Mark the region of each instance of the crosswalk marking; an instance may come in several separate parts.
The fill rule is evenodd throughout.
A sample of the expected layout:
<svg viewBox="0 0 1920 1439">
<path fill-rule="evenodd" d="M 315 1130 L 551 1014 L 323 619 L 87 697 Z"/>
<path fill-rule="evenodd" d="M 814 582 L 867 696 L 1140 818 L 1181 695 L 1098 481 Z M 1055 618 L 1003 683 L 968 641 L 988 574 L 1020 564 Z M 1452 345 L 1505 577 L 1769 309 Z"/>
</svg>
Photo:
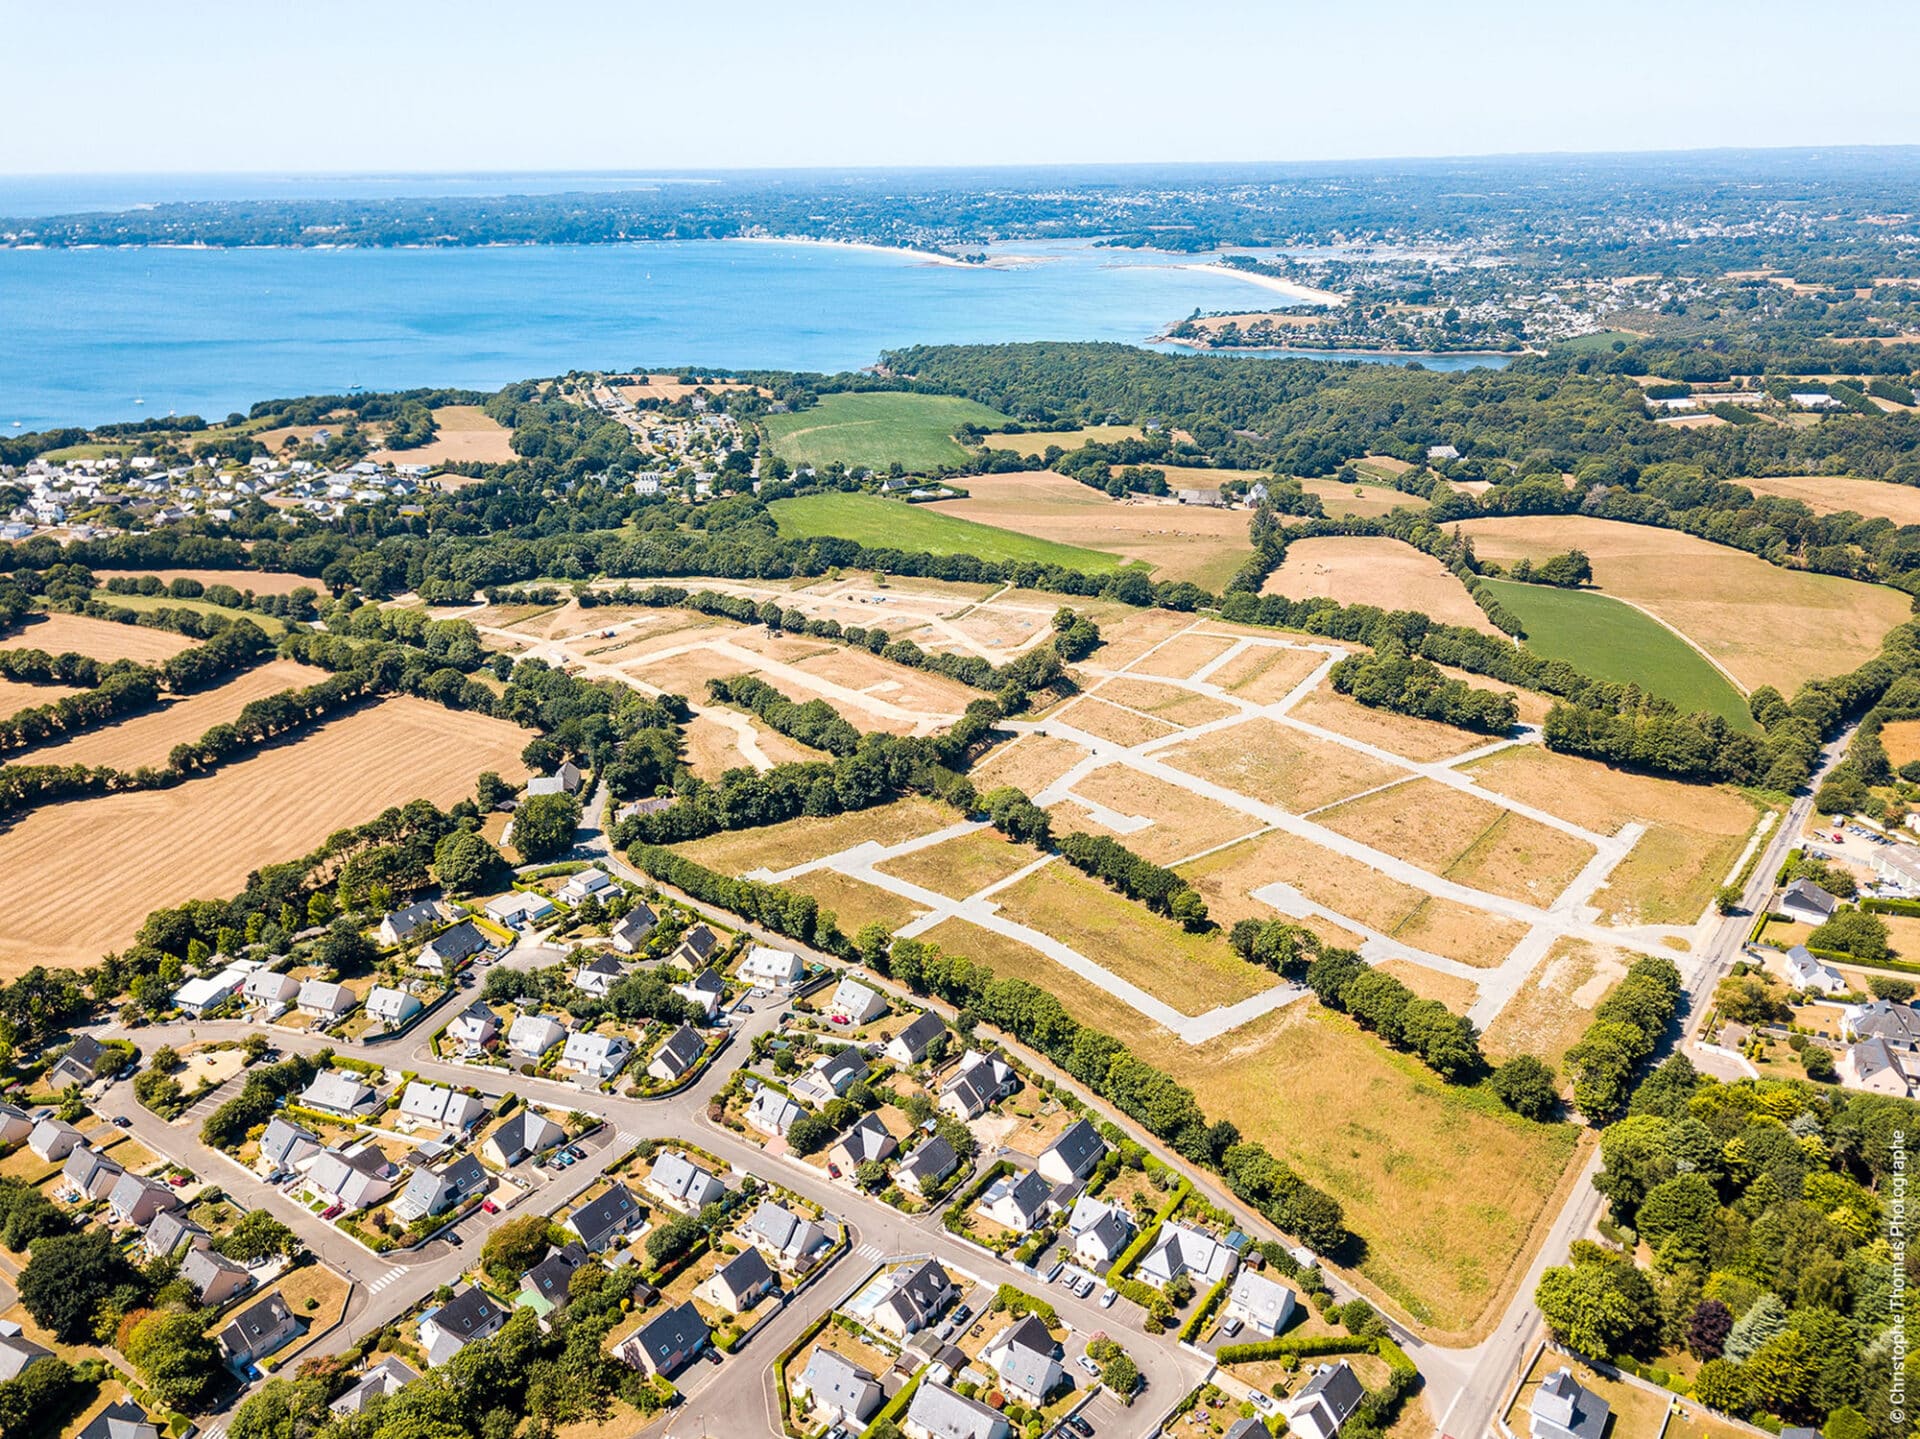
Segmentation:
<svg viewBox="0 0 1920 1439">
<path fill-rule="evenodd" d="M 394 1283 L 406 1272 L 404 1267 L 396 1266 L 368 1284 L 368 1293 L 377 1293 Z"/>
<path fill-rule="evenodd" d="M 884 1252 L 880 1246 L 868 1242 L 864 1242 L 856 1247 L 856 1258 L 871 1259 L 880 1257 Z"/>
<path fill-rule="evenodd" d="M 622 1148 L 626 1147 L 638 1141 L 639 1136 L 632 1132 L 621 1130 L 616 1133 L 614 1140 L 615 1145 Z"/>
</svg>

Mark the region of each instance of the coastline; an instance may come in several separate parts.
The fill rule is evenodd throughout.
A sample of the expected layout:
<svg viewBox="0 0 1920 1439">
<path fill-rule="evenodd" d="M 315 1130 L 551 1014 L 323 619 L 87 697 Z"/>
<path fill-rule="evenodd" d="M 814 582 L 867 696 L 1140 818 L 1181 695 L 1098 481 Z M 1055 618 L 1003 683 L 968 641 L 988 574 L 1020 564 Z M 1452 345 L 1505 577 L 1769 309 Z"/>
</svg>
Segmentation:
<svg viewBox="0 0 1920 1439">
<path fill-rule="evenodd" d="M 1198 353 L 1215 354 L 1282 354 L 1329 355 L 1361 359 L 1380 356 L 1412 360 L 1475 357 L 1515 359 L 1539 352 L 1530 350 L 1465 349 L 1446 351 L 1416 351 L 1382 348 L 1363 348 L 1317 345 L 1294 345 L 1222 346 L 1162 333 L 1151 338 L 1150 344 L 1178 345 Z"/>
<path fill-rule="evenodd" d="M 1214 262 L 1202 263 L 1191 263 L 1174 267 L 1199 272 L 1225 274 L 1290 298 L 1297 304 L 1339 307 L 1348 304 L 1349 296 Z"/>
<path fill-rule="evenodd" d="M 723 243 L 785 244 L 836 248 L 911 257 L 925 263 L 966 269 L 979 268 L 951 256 L 932 251 L 868 242 L 785 235 L 741 235 L 719 237 Z"/>
</svg>

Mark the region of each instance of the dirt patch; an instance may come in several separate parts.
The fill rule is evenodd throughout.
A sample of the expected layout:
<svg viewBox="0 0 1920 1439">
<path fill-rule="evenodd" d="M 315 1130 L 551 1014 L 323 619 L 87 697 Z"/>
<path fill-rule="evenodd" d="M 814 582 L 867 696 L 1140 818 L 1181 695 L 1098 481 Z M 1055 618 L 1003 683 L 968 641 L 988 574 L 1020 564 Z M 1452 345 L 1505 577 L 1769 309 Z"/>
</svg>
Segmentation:
<svg viewBox="0 0 1920 1439">
<path fill-rule="evenodd" d="M 1185 679 L 1212 660 L 1227 652 L 1233 641 L 1223 636 L 1190 633 L 1175 636 L 1130 667 L 1130 673 L 1177 679 Z M 1100 661 L 1100 651 L 1092 657 L 1096 663 Z"/>
<path fill-rule="evenodd" d="M 1435 558 L 1393 539 L 1364 537 L 1324 537 L 1292 543 L 1280 568 L 1268 577 L 1262 591 L 1295 599 L 1330 598 L 1343 604 L 1369 604 L 1388 610 L 1411 610 L 1425 613 L 1439 622 L 1464 626 L 1491 635 L 1499 635 L 1457 578 Z"/>
<path fill-rule="evenodd" d="M 955 812 L 926 799 L 912 798 L 876 808 L 822 818 L 805 817 L 773 825 L 727 832 L 679 846 L 679 852 L 703 865 L 736 876 L 762 867 L 778 871 L 847 850 L 869 840 L 886 846 L 931 833 L 955 822 Z"/>
<path fill-rule="evenodd" d="M 64 613 L 53 613 L 34 618 L 0 643 L 0 649 L 40 649 L 52 654 L 76 652 L 104 662 L 126 658 L 151 665 L 171 657 L 196 644 L 194 640 L 167 630 L 124 624 Z"/>
<path fill-rule="evenodd" d="M 1482 1045 L 1489 1057 L 1499 1062 L 1521 1053 L 1534 1054 L 1559 1068 L 1567 1050 L 1582 1036 L 1598 1003 L 1626 971 L 1628 957 L 1619 951 L 1571 938 L 1561 938 L 1534 969 L 1485 1032 Z"/>
<path fill-rule="evenodd" d="M 1038 852 L 1026 846 L 1014 844 L 990 829 L 982 829 L 936 845 L 913 851 L 876 866 L 881 872 L 951 898 L 963 898 L 1005 879 L 1039 858 Z"/>
<path fill-rule="evenodd" d="M 1123 677 L 1103 682 L 1094 693 L 1097 698 L 1145 713 L 1182 728 L 1191 728 L 1236 714 L 1234 707 L 1213 698 L 1170 684 L 1157 683 L 1151 680 Z"/>
<path fill-rule="evenodd" d="M 687 762 L 697 776 L 712 781 L 730 768 L 757 768 L 743 751 L 738 727 L 704 712 L 697 715 L 683 729 Z M 752 733 L 760 751 L 774 764 L 830 760 L 830 756 L 800 744 L 771 729 L 753 717 L 742 715 L 737 717 Z"/>
<path fill-rule="evenodd" d="M 1297 814 L 1326 805 L 1342 797 L 1405 777 L 1407 771 L 1331 742 L 1306 735 L 1274 720 L 1256 719 L 1165 750 L 1160 757 L 1176 767 Z"/>
<path fill-rule="evenodd" d="M 107 796 L 36 810 L 0 836 L 0 979 L 36 964 L 89 964 L 127 943 L 150 910 L 190 899 L 228 897 L 263 863 L 304 855 L 336 829 L 372 819 L 389 806 L 422 796 L 444 805 L 470 793 L 477 773 L 490 768 L 515 783 L 527 774 L 519 758 L 527 732 L 504 722 L 400 696 L 353 712 L 243 762 L 168 790 Z M 102 873 L 118 877 L 110 887 L 97 883 Z"/>
<path fill-rule="evenodd" d="M 1055 713 L 1057 718 L 1091 735 L 1128 747 L 1163 738 L 1178 732 L 1178 726 L 1127 710 L 1094 697 L 1078 698 Z"/>
<path fill-rule="evenodd" d="M 1322 652 L 1261 643 L 1251 647 L 1223 665 L 1210 676 L 1211 682 L 1242 699 L 1261 705 L 1274 704 L 1284 699 L 1327 658 Z"/>
<path fill-rule="evenodd" d="M 1152 820 L 1146 828 L 1123 833 L 1108 830 L 1078 806 L 1071 806 L 1081 819 L 1064 827 L 1111 834 L 1153 863 L 1170 864 L 1261 828 L 1261 822 L 1229 807 L 1153 777 L 1114 764 L 1097 770 L 1073 787 L 1073 794 L 1124 815 Z"/>
<path fill-rule="evenodd" d="M 1073 742 L 1042 734 L 1027 734 L 994 749 L 969 772 L 981 794 L 997 786 L 1014 785 L 1030 795 L 1041 790 L 1063 775 L 1087 755 L 1087 751 Z"/>
<path fill-rule="evenodd" d="M 1445 724 L 1364 706 L 1324 684 L 1290 709 L 1288 716 L 1415 760 L 1426 762 L 1449 759 L 1492 742 L 1493 737 Z"/>
</svg>

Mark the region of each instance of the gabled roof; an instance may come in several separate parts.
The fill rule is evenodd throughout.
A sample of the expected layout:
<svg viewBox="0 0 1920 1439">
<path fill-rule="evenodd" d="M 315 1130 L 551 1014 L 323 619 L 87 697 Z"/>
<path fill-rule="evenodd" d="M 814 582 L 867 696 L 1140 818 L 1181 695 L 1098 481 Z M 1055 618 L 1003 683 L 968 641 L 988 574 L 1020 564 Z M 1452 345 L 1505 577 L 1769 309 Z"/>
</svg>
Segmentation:
<svg viewBox="0 0 1920 1439">
<path fill-rule="evenodd" d="M 328 1408 L 336 1414 L 360 1414 L 372 1399 L 389 1395 L 420 1377 L 400 1359 L 391 1356 L 369 1370 L 349 1389 L 334 1399 Z"/>
<path fill-rule="evenodd" d="M 932 1038 L 946 1028 L 939 1016 L 930 1012 L 922 1012 L 889 1041 L 889 1048 L 900 1046 L 907 1052 L 917 1057 L 923 1055 Z"/>
<path fill-rule="evenodd" d="M 1782 899 L 1793 899 L 1805 904 L 1825 914 L 1832 914 L 1839 906 L 1839 899 L 1811 880 L 1803 878 L 1794 881 L 1786 887 L 1782 894 Z"/>
<path fill-rule="evenodd" d="M 44 1358 L 51 1357 L 52 1351 L 29 1340 L 18 1332 L 0 1333 L 0 1381 L 13 1380 L 33 1364 Z"/>
<path fill-rule="evenodd" d="M 1882 1039 L 1894 1044 L 1911 1048 L 1920 1045 L 1920 1010 L 1910 1005 L 1887 1000 L 1876 1000 L 1849 1014 L 1849 1027 L 1858 1037 Z"/>
<path fill-rule="evenodd" d="M 375 1093 L 371 1087 L 343 1072 L 334 1070 L 323 1070 L 316 1075 L 300 1096 L 300 1102 L 310 1107 L 346 1111 L 359 1107 L 374 1098 Z"/>
<path fill-rule="evenodd" d="M 135 1401 L 128 1399 L 109 1406 L 98 1414 L 81 1430 L 75 1439 L 158 1439 L 159 1428 L 148 1421 L 145 1411 Z"/>
<path fill-rule="evenodd" d="M 627 1343 L 646 1356 L 656 1368 L 668 1362 L 677 1354 L 688 1354 L 709 1336 L 707 1326 L 691 1302 L 687 1301 L 664 1311 L 635 1333 Z"/>
<path fill-rule="evenodd" d="M 162 1209 L 151 1218 L 145 1230 L 146 1244 L 151 1251 L 163 1255 L 170 1255 L 184 1243 L 196 1236 L 207 1237 L 207 1232 L 190 1218 L 188 1212 L 183 1209 Z"/>
<path fill-rule="evenodd" d="M 584 1246 L 576 1242 L 550 1251 L 547 1256 L 522 1276 L 522 1287 L 555 1304 L 564 1304 L 568 1296 L 572 1273 L 588 1261 L 588 1253 Z"/>
<path fill-rule="evenodd" d="M 221 1332 L 220 1341 L 230 1355 L 251 1357 L 263 1351 L 258 1346 L 270 1343 L 293 1322 L 293 1317 L 283 1298 L 277 1293 L 265 1296 L 243 1310 Z"/>
<path fill-rule="evenodd" d="M 989 1070 L 984 1066 L 975 1066 L 950 1079 L 942 1088 L 942 1096 L 955 1098 L 971 1113 L 976 1114 L 990 1107 L 997 1095 L 997 1087 Z"/>
<path fill-rule="evenodd" d="M 760 1204 L 745 1226 L 746 1231 L 780 1253 L 800 1255 L 818 1247 L 827 1238 L 817 1226 L 775 1202 L 768 1200 Z"/>
<path fill-rule="evenodd" d="M 1243 1270 L 1237 1275 L 1229 1294 L 1229 1305 L 1267 1333 L 1274 1333 L 1287 1322 L 1295 1303 L 1292 1292 L 1287 1286 L 1251 1270 Z"/>
<path fill-rule="evenodd" d="M 935 1182 L 951 1171 L 958 1163 L 958 1155 L 944 1138 L 936 1134 L 929 1137 L 905 1158 L 896 1171 L 896 1177 L 912 1176 L 922 1184 Z"/>
<path fill-rule="evenodd" d="M 925 1431 L 933 1439 L 986 1439 L 1009 1432 L 1007 1422 L 998 1411 L 962 1395 L 942 1384 L 926 1381 L 916 1389 L 906 1415 L 907 1421 Z"/>
<path fill-rule="evenodd" d="M 717 949 L 719 944 L 718 937 L 712 929 L 704 923 L 696 923 L 681 936 L 681 946 L 689 950 L 697 957 L 703 960 L 709 958 Z"/>
<path fill-rule="evenodd" d="M 649 1186 L 678 1200 L 685 1201 L 696 1191 L 719 1182 L 716 1176 L 691 1160 L 682 1151 L 664 1151 L 657 1157 L 648 1180 Z"/>
<path fill-rule="evenodd" d="M 877 1398 L 877 1381 L 875 1375 L 832 1349 L 821 1347 L 815 1350 L 802 1376 L 802 1385 L 816 1407 L 839 1410 L 857 1417 L 864 1417 L 859 1411 Z"/>
<path fill-rule="evenodd" d="M 835 1149 L 844 1149 L 855 1164 L 884 1159 L 897 1150 L 898 1143 L 877 1117 L 870 1113 L 862 1116 L 836 1143 Z"/>
<path fill-rule="evenodd" d="M 1045 1153 L 1054 1156 L 1076 1177 L 1084 1178 L 1099 1162 L 1106 1152 L 1106 1145 L 1090 1122 L 1082 1118 L 1061 1134 Z"/>
<path fill-rule="evenodd" d="M 1365 1398 L 1365 1390 L 1350 1365 L 1344 1360 L 1332 1365 L 1322 1366 L 1310 1382 L 1299 1391 L 1290 1405 L 1289 1409 L 1304 1408 L 1315 1403 L 1323 1405 L 1337 1424 L 1343 1424 Z"/>
<path fill-rule="evenodd" d="M 1023 1222 L 1030 1226 L 1042 1214 L 1052 1191 L 1052 1186 L 1035 1171 L 1025 1171 L 1016 1176 L 1003 1176 L 991 1185 L 980 1202 L 980 1208 L 991 1208 L 1010 1204 L 1020 1216 Z"/>
<path fill-rule="evenodd" d="M 654 1062 L 659 1062 L 669 1069 L 671 1077 L 676 1078 L 685 1073 L 697 1063 L 705 1049 L 704 1040 L 689 1026 L 682 1024 L 661 1046 L 654 1056 Z"/>
<path fill-rule="evenodd" d="M 358 1004 L 358 998 L 343 984 L 312 979 L 308 979 L 301 984 L 296 1004 L 303 1009 L 316 1009 L 329 1013 L 340 1013 L 350 1010 Z"/>
<path fill-rule="evenodd" d="M 193 1286 L 197 1295 L 203 1298 L 211 1284 L 222 1274 L 243 1275 L 247 1272 L 244 1266 L 212 1249 L 192 1249 L 181 1259 L 180 1276 Z"/>
<path fill-rule="evenodd" d="M 422 951 L 422 959 L 432 955 L 444 962 L 457 962 L 488 947 L 489 942 L 484 933 L 469 919 L 453 927 L 429 941 Z"/>
<path fill-rule="evenodd" d="M 607 1192 L 576 1210 L 567 1221 L 589 1248 L 598 1248 L 606 1238 L 633 1220 L 639 1210 L 638 1202 L 624 1184 L 616 1183 Z"/>
<path fill-rule="evenodd" d="M 398 940 L 404 941 L 420 928 L 437 922 L 441 916 L 437 901 L 422 900 L 390 912 L 383 917 L 383 924 L 393 932 Z"/>
<path fill-rule="evenodd" d="M 565 1136 L 564 1128 L 541 1115 L 529 1107 L 523 1106 L 500 1125 L 488 1139 L 504 1154 L 510 1156 L 523 1152 L 537 1152 L 561 1142 Z"/>
<path fill-rule="evenodd" d="M 456 1341 L 461 1345 L 489 1333 L 504 1320 L 503 1311 L 480 1289 L 471 1287 L 454 1295 L 424 1319 L 423 1323 L 429 1322 L 445 1337 Z"/>
<path fill-rule="evenodd" d="M 773 1282 L 773 1273 L 758 1248 L 747 1247 L 714 1274 L 714 1282 L 736 1299 L 743 1298 Z"/>
</svg>

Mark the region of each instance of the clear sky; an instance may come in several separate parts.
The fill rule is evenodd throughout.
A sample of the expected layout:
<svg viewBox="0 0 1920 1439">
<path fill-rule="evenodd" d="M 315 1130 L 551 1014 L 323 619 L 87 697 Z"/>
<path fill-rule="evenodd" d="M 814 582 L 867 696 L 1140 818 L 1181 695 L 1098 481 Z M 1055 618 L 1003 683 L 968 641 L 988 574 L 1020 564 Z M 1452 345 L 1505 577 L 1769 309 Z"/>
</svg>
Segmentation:
<svg viewBox="0 0 1920 1439">
<path fill-rule="evenodd" d="M 196 0 L 191 6 L 91 0 L 5 6 L 7 119 L 0 127 L 0 173 L 445 171 L 1264 160 L 1749 146 L 1920 143 L 1920 6 L 1871 0 L 1842 9 L 1773 0 L 1611 0 L 1602 6 L 1562 0 L 1214 0 L 968 0 L 726 0 L 720 3 L 343 0 L 297 5 L 258 0 Z"/>
</svg>

